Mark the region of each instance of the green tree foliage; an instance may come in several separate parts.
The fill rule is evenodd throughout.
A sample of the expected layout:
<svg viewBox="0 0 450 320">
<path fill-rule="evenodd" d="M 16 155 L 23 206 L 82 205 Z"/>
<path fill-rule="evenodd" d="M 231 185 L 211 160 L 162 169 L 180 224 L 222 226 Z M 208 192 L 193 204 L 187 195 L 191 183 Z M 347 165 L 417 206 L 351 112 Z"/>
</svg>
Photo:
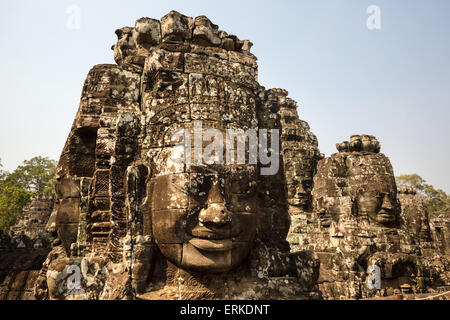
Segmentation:
<svg viewBox="0 0 450 320">
<path fill-rule="evenodd" d="M 403 184 L 411 186 L 417 189 L 417 191 L 422 192 L 424 191 L 426 183 L 426 181 L 417 174 L 404 174 L 406 175 L 402 175 L 395 177 L 396 179 L 397 184 Z"/>
<path fill-rule="evenodd" d="M 39 194 L 46 193 L 53 193 L 53 177 L 55 173 L 56 162 L 45 157 L 38 156 L 29 160 L 25 160 L 22 165 L 21 165 L 4 179 L 3 187 L 16 187 Z"/>
<path fill-rule="evenodd" d="M 33 193 L 20 188 L 14 187 L 6 187 L 1 190 L 0 195 L 0 230 L 8 233 L 11 226 L 14 225 L 15 221 L 22 211 L 23 207 L 29 203 Z"/>
<path fill-rule="evenodd" d="M 424 179 L 417 174 L 408 174 L 406 175 L 401 175 L 396 177 L 397 184 L 404 184 L 409 185 L 416 188 L 419 195 L 423 196 L 427 208 L 431 217 L 448 210 L 450 210 L 450 195 L 447 195 L 444 191 L 440 189 L 436 189 L 431 185 L 427 184 L 425 179 Z"/>
<path fill-rule="evenodd" d="M 30 203 L 31 196 L 35 193 L 54 193 L 53 182 L 53 178 L 56 166 L 56 162 L 45 157 L 37 157 L 26 160 L 11 173 L 4 171 L 0 161 L 0 229 L 8 233 L 10 228 L 16 221 L 22 211 L 24 206 Z"/>
</svg>

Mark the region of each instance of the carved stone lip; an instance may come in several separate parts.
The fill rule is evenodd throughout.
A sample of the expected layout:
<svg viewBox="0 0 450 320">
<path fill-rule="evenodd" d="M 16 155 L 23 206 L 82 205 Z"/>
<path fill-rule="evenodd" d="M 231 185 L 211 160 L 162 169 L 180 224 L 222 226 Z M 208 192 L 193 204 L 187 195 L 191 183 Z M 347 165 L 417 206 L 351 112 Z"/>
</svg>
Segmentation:
<svg viewBox="0 0 450 320">
<path fill-rule="evenodd" d="M 395 220 L 395 218 L 393 214 L 389 213 L 378 213 L 378 220 L 381 221 L 385 221 L 390 222 Z"/>
<path fill-rule="evenodd" d="M 201 250 L 208 251 L 215 251 L 213 252 L 222 251 L 228 251 L 232 249 L 232 239 L 215 240 L 196 238 L 192 238 L 194 239 L 189 240 L 189 243 L 195 247 Z"/>
<path fill-rule="evenodd" d="M 190 234 L 193 238 L 197 238 L 211 240 L 229 240 L 233 238 L 235 238 L 239 236 L 241 232 L 236 232 L 236 233 L 232 235 L 230 229 L 224 230 L 216 230 L 214 229 L 212 230 L 206 227 L 202 226 L 196 226 L 195 228 L 191 230 Z"/>
<path fill-rule="evenodd" d="M 332 219 L 332 218 L 330 214 L 324 214 L 319 217 L 319 221 L 322 226 L 326 226 L 327 227 L 331 225 Z"/>
<path fill-rule="evenodd" d="M 383 220 L 392 220 L 394 219 L 394 215 L 392 213 L 385 210 L 382 210 L 378 212 L 378 216 Z"/>
</svg>

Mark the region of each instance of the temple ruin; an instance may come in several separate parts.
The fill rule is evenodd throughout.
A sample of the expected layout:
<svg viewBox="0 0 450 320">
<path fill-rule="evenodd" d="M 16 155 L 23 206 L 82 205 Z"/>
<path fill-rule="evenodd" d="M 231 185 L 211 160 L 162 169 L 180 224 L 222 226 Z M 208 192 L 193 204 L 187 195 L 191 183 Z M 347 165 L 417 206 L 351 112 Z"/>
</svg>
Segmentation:
<svg viewBox="0 0 450 320">
<path fill-rule="evenodd" d="M 381 153 L 381 144 L 374 136 L 362 134 L 336 145 L 338 152 L 328 157 L 320 153 L 317 139 L 306 122 L 299 118 L 297 104 L 284 89 L 266 89 L 259 84 L 257 59 L 250 51 L 253 43 L 222 31 L 205 16 L 193 18 L 172 11 L 159 20 L 142 17 L 133 26 L 116 30 L 117 42 L 112 48 L 116 64 L 98 64 L 89 71 L 82 91 L 80 105 L 59 161 L 55 178 L 56 199 L 46 229 L 57 237 L 34 279 L 34 298 L 39 299 L 359 299 L 403 293 L 426 293 L 449 290 L 448 242 L 444 219 L 430 223 L 428 213 L 412 189 L 397 187 L 392 166 L 387 156 Z M 241 133 L 231 140 L 244 141 L 242 153 L 222 149 L 210 142 L 224 139 L 232 131 Z M 268 147 L 267 157 L 253 158 L 250 154 L 256 143 Z M 277 170 L 272 174 L 262 174 L 271 164 L 269 159 L 277 159 Z M 369 269 L 379 271 L 379 279 L 369 286 Z M 196 162 L 196 155 L 205 155 L 207 150 L 212 156 Z M 260 141 L 252 140 L 251 132 L 258 133 Z M 199 132 L 204 139 L 193 139 Z"/>
</svg>

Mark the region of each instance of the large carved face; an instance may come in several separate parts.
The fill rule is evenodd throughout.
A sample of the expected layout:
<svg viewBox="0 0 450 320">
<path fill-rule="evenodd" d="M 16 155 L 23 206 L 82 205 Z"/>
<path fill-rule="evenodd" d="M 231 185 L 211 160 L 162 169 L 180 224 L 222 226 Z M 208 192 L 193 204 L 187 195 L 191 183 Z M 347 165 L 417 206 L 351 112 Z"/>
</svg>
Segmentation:
<svg viewBox="0 0 450 320">
<path fill-rule="evenodd" d="M 248 88 L 248 81 L 255 81 L 250 84 L 256 85 L 256 74 L 248 74 L 252 68 L 213 57 L 194 53 L 172 52 L 161 49 L 156 49 L 151 51 L 145 62 L 144 73 L 143 105 L 148 117 L 147 138 L 152 148 L 162 147 L 160 156 L 150 156 L 156 167 L 151 178 L 152 208 L 152 227 L 154 238 L 163 255 L 180 268 L 205 272 L 225 272 L 239 265 L 247 256 L 256 231 L 256 208 L 254 199 L 256 182 L 256 165 L 202 165 L 196 166 L 180 164 L 169 160 L 173 151 L 170 131 L 180 128 L 197 130 L 194 122 L 199 121 L 202 127 L 199 131 L 206 134 L 207 129 L 216 128 L 221 131 L 229 128 L 242 129 L 250 128 L 257 129 L 256 102 L 253 90 Z M 191 136 L 195 151 L 195 137 Z"/>
<path fill-rule="evenodd" d="M 422 216 L 420 219 L 418 228 L 417 229 L 416 233 L 421 240 L 424 241 L 429 241 L 431 237 L 431 233 L 430 226 L 429 222 L 428 217 Z"/>
<path fill-rule="evenodd" d="M 250 249 L 256 231 L 257 221 L 255 196 L 256 192 L 256 170 L 255 166 L 236 165 L 234 166 L 192 166 L 188 173 L 182 173 L 168 174 L 155 177 L 151 179 L 152 205 L 152 219 L 153 233 L 158 246 L 165 257 L 181 268 L 190 270 L 206 272 L 225 272 L 239 265 L 246 257 Z"/>
</svg>

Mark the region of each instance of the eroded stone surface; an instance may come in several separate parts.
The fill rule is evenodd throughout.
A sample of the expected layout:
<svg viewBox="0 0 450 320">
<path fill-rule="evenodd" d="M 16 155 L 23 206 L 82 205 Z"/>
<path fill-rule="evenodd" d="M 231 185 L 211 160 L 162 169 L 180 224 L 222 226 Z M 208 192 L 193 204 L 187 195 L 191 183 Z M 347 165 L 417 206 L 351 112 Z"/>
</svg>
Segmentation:
<svg viewBox="0 0 450 320">
<path fill-rule="evenodd" d="M 354 299 L 385 295 L 390 296 L 397 292 L 410 293 L 423 293 L 440 287 L 444 289 L 448 286 L 448 261 L 435 250 L 425 243 L 429 238 L 429 225 L 423 206 L 409 191 L 402 188 L 399 201 L 393 170 L 389 160 L 384 154 L 380 153 L 380 143 L 371 135 L 354 135 L 349 142 L 344 142 L 336 145 L 339 152 L 319 161 L 314 179 L 313 198 L 313 228 L 306 232 L 296 234 L 298 247 L 316 252 L 320 259 L 320 270 L 318 280 L 319 291 L 325 299 Z M 377 266 L 381 273 L 381 290 L 370 290 L 367 285 L 368 269 L 372 266 Z"/>
<path fill-rule="evenodd" d="M 448 258 L 450 255 L 450 211 L 442 213 L 435 217 L 431 219 L 430 223 L 430 227 L 432 235 L 432 239 L 434 243 L 439 249 L 443 255 L 444 255 Z"/>
<path fill-rule="evenodd" d="M 38 277 L 42 264 L 50 250 L 53 239 L 52 234 L 45 229 L 53 207 L 53 197 L 48 195 L 34 195 L 30 204 L 24 208 L 15 225 L 11 227 L 10 234 L 5 234 L 0 231 L 0 300 L 6 299 L 11 300 L 35 300 L 34 287 Z"/>
<path fill-rule="evenodd" d="M 400 201 L 401 205 L 401 210 L 402 218 L 405 224 L 410 231 L 422 242 L 432 242 L 431 235 L 430 224 L 428 212 L 425 205 L 423 200 L 417 193 L 416 189 L 412 187 L 405 185 L 400 185 L 398 188 L 398 197 Z"/>
<path fill-rule="evenodd" d="M 448 246 L 448 220 L 443 217 L 432 221 L 430 227 L 422 206 L 416 197 L 401 189 L 398 195 L 392 167 L 388 158 L 380 152 L 380 142 L 372 135 L 356 135 L 336 146 L 339 152 L 327 158 L 319 152 L 317 139 L 305 121 L 299 119 L 297 104 L 284 89 L 266 89 L 259 84 L 257 60 L 250 52 L 251 42 L 226 33 L 204 16 L 193 18 L 172 11 L 159 20 L 142 17 L 134 26 L 117 29 L 117 43 L 112 47 L 117 65 L 96 65 L 89 72 L 83 88 L 79 109 L 59 161 L 55 178 L 56 196 L 54 208 L 46 229 L 57 234 L 53 248 L 35 276 L 34 295 L 39 299 L 309 299 L 369 298 L 378 295 L 391 295 L 397 291 L 419 293 L 449 288 L 448 262 L 443 254 Z M 268 175 L 268 162 L 260 157 L 234 163 L 215 161 L 233 156 L 239 159 L 239 151 L 228 153 L 210 143 L 212 138 L 225 137 L 229 128 L 247 133 L 276 129 L 278 133 L 267 137 L 271 154 L 279 161 L 274 171 Z M 381 269 L 382 291 L 369 290 L 366 284 L 368 267 L 374 265 Z M 207 149 L 211 156 L 200 163 L 195 159 Z M 211 135 L 199 143 L 194 136 L 199 133 Z M 259 142 L 244 145 L 243 151 L 248 152 Z"/>
<path fill-rule="evenodd" d="M 256 58 L 250 52 L 251 44 L 221 30 L 204 15 L 193 19 L 172 10 L 159 21 L 148 18 L 139 19 L 133 28 L 127 27 L 117 30 L 118 41 L 113 47 L 116 65 L 97 65 L 89 73 L 84 86 L 79 110 L 57 168 L 56 183 L 57 197 L 50 227 L 57 231 L 61 244 L 50 253 L 41 271 L 35 293 L 40 299 L 125 299 L 139 296 L 147 299 L 260 298 L 303 298 L 318 297 L 316 282 L 318 263 L 311 252 L 291 252 L 286 237 L 289 231 L 290 213 L 311 212 L 312 178 L 320 155 L 316 138 L 310 131 L 307 123 L 298 119 L 296 103 L 281 89 L 266 90 L 258 83 Z M 178 129 L 205 134 L 209 128 L 217 129 L 216 134 L 225 136 L 228 129 L 244 130 L 275 129 L 280 131 L 275 140 L 285 161 L 280 161 L 274 175 L 260 175 L 261 164 L 257 162 L 231 163 L 179 163 L 172 158 L 180 152 L 178 142 L 172 139 Z M 83 276 L 82 291 L 66 290 L 72 266 L 80 269 Z M 224 151 L 214 151 L 214 159 L 230 156 Z M 191 140 L 193 159 L 199 147 Z M 210 144 L 205 140 L 199 148 L 205 148 Z"/>
</svg>

